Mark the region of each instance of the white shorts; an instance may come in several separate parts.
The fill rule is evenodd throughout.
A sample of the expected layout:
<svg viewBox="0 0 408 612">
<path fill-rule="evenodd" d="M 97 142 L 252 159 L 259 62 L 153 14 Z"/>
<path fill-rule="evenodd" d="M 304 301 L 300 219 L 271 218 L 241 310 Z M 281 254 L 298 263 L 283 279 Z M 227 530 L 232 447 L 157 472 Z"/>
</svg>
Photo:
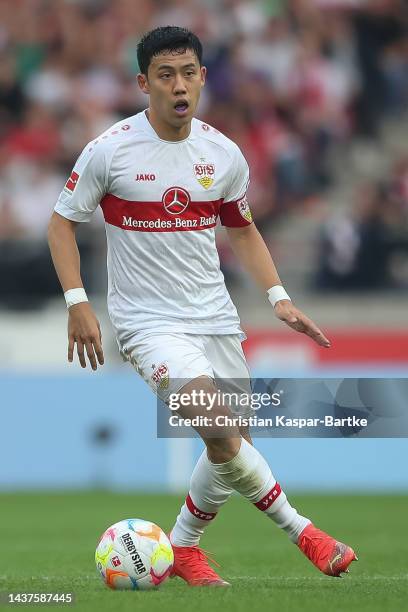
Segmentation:
<svg viewBox="0 0 408 612">
<path fill-rule="evenodd" d="M 179 333 L 156 333 L 138 339 L 134 337 L 131 348 L 120 351 L 123 359 L 130 362 L 155 393 L 162 401 L 167 402 L 171 394 L 177 393 L 190 381 L 200 376 L 207 376 L 216 381 L 217 387 L 226 392 L 238 394 L 251 394 L 250 373 L 242 348 L 239 334 L 227 335 L 202 335 Z M 247 417 L 254 411 L 240 402 L 239 406 L 230 403 L 231 410 L 236 414 Z"/>
</svg>

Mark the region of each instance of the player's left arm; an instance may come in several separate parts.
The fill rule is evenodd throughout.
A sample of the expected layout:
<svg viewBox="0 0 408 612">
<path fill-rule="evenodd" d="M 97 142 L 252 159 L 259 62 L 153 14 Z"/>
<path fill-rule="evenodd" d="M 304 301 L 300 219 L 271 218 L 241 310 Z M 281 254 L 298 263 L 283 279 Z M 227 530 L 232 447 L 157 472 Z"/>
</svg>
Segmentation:
<svg viewBox="0 0 408 612">
<path fill-rule="evenodd" d="M 255 282 L 266 291 L 272 287 L 282 284 L 270 253 L 262 237 L 254 223 L 238 227 L 225 227 L 233 250 L 241 264 Z M 293 329 L 309 336 L 319 345 L 329 349 L 331 343 L 313 321 L 309 318 L 289 300 L 283 299 L 276 302 L 274 307 L 275 315 Z"/>
</svg>

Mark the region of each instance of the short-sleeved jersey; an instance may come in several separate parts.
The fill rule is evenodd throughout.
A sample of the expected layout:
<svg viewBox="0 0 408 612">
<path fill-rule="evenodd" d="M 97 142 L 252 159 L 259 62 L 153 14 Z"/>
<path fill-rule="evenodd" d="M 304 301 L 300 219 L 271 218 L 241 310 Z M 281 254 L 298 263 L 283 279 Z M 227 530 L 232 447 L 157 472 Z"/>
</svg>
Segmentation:
<svg viewBox="0 0 408 612">
<path fill-rule="evenodd" d="M 96 208 L 100 205 L 105 219 L 108 251 L 108 309 L 120 348 L 129 348 L 132 335 L 162 331 L 172 331 L 199 334 L 227 334 L 242 333 L 238 316 L 225 285 L 215 243 L 215 228 L 218 218 L 224 226 L 237 227 L 248 225 L 252 220 L 246 197 L 249 176 L 248 165 L 237 145 L 217 130 L 193 118 L 190 135 L 184 140 L 176 142 L 160 140 L 144 111 L 116 124 L 84 148 L 55 206 L 55 211 L 68 219 L 79 222 L 89 221 Z"/>
</svg>

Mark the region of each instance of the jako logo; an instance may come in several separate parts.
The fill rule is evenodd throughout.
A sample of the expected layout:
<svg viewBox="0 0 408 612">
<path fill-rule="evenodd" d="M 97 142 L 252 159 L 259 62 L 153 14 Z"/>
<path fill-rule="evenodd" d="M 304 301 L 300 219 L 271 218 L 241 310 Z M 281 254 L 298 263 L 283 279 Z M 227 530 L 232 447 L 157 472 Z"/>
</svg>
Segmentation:
<svg viewBox="0 0 408 612">
<path fill-rule="evenodd" d="M 136 181 L 155 181 L 156 179 L 156 178 L 155 174 L 137 174 L 135 178 Z"/>
</svg>

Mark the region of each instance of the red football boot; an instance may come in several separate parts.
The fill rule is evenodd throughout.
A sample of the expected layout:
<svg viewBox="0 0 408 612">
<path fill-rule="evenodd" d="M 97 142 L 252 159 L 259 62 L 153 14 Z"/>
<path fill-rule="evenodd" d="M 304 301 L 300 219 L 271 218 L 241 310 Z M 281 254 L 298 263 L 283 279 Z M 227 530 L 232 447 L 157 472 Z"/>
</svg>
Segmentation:
<svg viewBox="0 0 408 612">
<path fill-rule="evenodd" d="M 209 565 L 207 553 L 197 546 L 185 547 L 172 545 L 174 554 L 174 563 L 171 577 L 178 576 L 185 580 L 191 586 L 227 587 L 231 585 L 221 578 Z M 209 559 L 214 563 L 213 559 Z"/>
<path fill-rule="evenodd" d="M 352 548 L 336 540 L 324 532 L 316 528 L 313 524 L 309 524 L 302 532 L 299 537 L 297 545 L 300 549 L 319 570 L 330 576 L 341 577 L 340 573 L 349 573 L 348 568 L 352 561 L 358 559 Z"/>
</svg>

